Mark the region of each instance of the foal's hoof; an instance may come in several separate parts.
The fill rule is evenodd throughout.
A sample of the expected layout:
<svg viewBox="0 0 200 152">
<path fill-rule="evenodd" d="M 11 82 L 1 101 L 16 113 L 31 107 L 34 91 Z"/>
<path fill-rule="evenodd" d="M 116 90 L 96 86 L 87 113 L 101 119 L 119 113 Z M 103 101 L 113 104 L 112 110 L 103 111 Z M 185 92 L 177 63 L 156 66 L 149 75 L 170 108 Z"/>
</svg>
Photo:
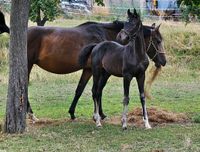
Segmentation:
<svg viewBox="0 0 200 152">
<path fill-rule="evenodd" d="M 145 129 L 149 129 L 148 130 L 153 128 L 150 126 L 145 126 Z"/>
<path fill-rule="evenodd" d="M 92 118 L 95 123 L 96 121 L 96 119 L 94 115 Z"/>
<path fill-rule="evenodd" d="M 71 116 L 71 120 L 76 120 L 76 117 L 75 116 Z"/>
<path fill-rule="evenodd" d="M 126 127 L 122 127 L 123 130 L 127 130 L 127 125 Z"/>
<path fill-rule="evenodd" d="M 96 125 L 97 128 L 101 128 L 102 126 L 100 123 Z"/>
<path fill-rule="evenodd" d="M 99 118 L 95 115 L 94 114 L 92 118 L 95 123 L 98 119 Z M 101 120 L 103 119 L 101 118 L 100 118 Z"/>
<path fill-rule="evenodd" d="M 148 121 L 144 123 L 145 128 L 147 129 L 151 129 L 151 126 Z"/>
</svg>

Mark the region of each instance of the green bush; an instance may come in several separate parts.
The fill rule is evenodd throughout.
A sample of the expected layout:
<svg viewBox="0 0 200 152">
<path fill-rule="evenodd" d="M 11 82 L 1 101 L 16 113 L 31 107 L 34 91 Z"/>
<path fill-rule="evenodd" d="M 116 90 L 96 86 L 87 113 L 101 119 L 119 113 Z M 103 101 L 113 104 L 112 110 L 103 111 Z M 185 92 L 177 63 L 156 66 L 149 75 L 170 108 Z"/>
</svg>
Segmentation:
<svg viewBox="0 0 200 152">
<path fill-rule="evenodd" d="M 192 119 L 194 121 L 192 122 L 199 123 L 200 123 L 200 114 L 195 115 Z"/>
</svg>

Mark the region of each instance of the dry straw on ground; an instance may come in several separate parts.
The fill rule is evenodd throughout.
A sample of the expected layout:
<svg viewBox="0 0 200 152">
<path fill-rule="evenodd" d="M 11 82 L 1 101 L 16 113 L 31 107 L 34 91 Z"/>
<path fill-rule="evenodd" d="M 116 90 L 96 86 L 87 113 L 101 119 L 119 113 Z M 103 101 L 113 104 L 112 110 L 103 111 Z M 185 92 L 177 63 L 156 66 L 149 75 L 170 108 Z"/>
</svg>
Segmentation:
<svg viewBox="0 0 200 152">
<path fill-rule="evenodd" d="M 148 113 L 149 119 L 150 124 L 153 126 L 161 125 L 169 123 L 185 123 L 190 121 L 186 114 L 182 113 L 176 113 L 161 109 L 153 107 L 154 108 L 149 108 L 147 109 Z M 142 110 L 141 108 L 137 108 L 130 112 L 129 111 L 128 118 L 128 123 L 137 127 L 143 127 L 144 125 L 142 114 Z M 108 120 L 107 122 L 113 124 L 121 124 L 121 119 L 118 115 L 117 117 L 113 117 Z"/>
<path fill-rule="evenodd" d="M 182 113 L 176 113 L 161 109 L 153 107 L 147 109 L 149 118 L 149 121 L 152 126 L 155 126 L 170 123 L 186 123 L 190 121 L 186 114 Z M 72 120 L 68 119 L 53 119 L 45 118 L 41 118 L 33 124 L 32 123 L 28 123 L 32 126 L 41 127 L 56 125 L 60 125 L 64 123 L 69 123 L 73 122 Z M 142 110 L 141 108 L 137 108 L 128 113 L 128 122 L 131 126 L 132 125 L 139 127 L 143 127 L 144 125 L 142 117 Z M 121 117 L 119 116 L 115 116 L 110 118 L 109 118 L 103 123 L 108 123 L 118 125 L 122 124 L 121 123 Z M 82 122 L 87 122 L 91 123 L 94 121 L 90 120 L 86 119 L 87 120 L 79 119 L 75 121 Z"/>
<path fill-rule="evenodd" d="M 159 124 L 172 123 L 185 123 L 189 121 L 189 119 L 186 114 L 180 113 L 176 113 L 161 109 L 160 109 L 153 107 L 154 108 L 149 108 L 147 109 L 150 123 L 154 126 Z M 144 124 L 142 118 L 142 110 L 141 108 L 137 108 L 128 114 L 128 121 L 129 123 L 133 123 L 137 126 L 140 126 Z"/>
</svg>

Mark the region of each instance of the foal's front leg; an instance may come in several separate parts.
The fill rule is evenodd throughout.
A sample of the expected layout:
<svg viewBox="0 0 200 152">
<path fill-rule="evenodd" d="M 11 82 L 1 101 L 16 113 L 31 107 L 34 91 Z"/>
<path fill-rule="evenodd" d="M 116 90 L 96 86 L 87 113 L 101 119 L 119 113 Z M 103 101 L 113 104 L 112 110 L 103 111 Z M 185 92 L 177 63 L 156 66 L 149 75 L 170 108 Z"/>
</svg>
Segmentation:
<svg viewBox="0 0 200 152">
<path fill-rule="evenodd" d="M 150 129 L 151 127 L 148 120 L 148 116 L 146 108 L 145 98 L 144 91 L 144 87 L 145 75 L 144 73 L 141 77 L 141 75 L 137 77 L 136 78 L 138 85 L 139 92 L 140 94 L 140 98 L 142 106 L 143 115 L 143 119 L 145 126 L 145 128 Z"/>
<path fill-rule="evenodd" d="M 123 110 L 121 122 L 122 122 L 122 127 L 123 129 L 127 129 L 127 115 L 128 111 L 129 97 L 129 93 L 130 83 L 132 79 L 133 78 L 129 75 L 125 75 L 123 79 L 124 83 L 123 81 L 124 89 L 124 93 L 123 106 Z"/>
</svg>

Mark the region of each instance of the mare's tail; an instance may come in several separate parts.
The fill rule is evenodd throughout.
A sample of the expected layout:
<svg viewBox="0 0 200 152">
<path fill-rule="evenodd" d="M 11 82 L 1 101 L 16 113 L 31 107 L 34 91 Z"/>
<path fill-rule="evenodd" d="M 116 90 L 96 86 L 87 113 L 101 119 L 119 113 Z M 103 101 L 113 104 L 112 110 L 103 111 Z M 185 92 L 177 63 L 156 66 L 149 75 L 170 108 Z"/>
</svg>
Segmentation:
<svg viewBox="0 0 200 152">
<path fill-rule="evenodd" d="M 84 67 L 87 63 L 87 61 L 93 49 L 97 44 L 95 43 L 91 43 L 93 44 L 90 44 L 86 46 L 82 49 L 80 54 L 79 57 L 78 62 L 81 67 Z"/>
</svg>

